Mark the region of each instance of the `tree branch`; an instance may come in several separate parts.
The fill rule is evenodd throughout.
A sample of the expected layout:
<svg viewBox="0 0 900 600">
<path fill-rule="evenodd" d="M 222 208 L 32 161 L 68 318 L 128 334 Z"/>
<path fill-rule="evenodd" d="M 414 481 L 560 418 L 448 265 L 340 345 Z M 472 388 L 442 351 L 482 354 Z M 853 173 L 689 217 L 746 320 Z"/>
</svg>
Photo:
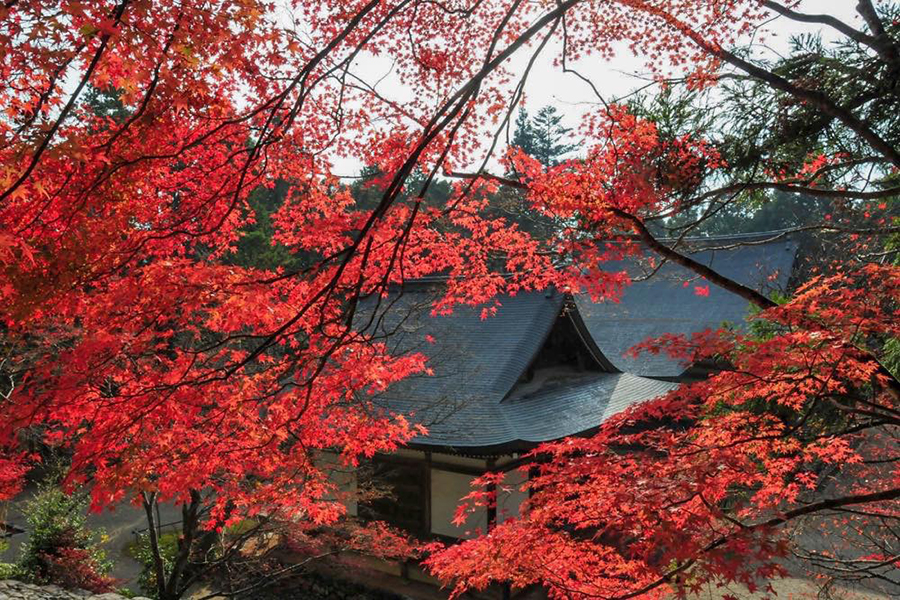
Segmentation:
<svg viewBox="0 0 900 600">
<path fill-rule="evenodd" d="M 836 104 L 831 98 L 820 92 L 799 87 L 779 75 L 753 64 L 722 48 L 712 48 L 704 42 L 695 38 L 696 42 L 702 47 L 716 56 L 776 89 L 789 94 L 814 106 L 821 112 L 838 120 L 864 140 L 874 149 L 890 161 L 894 165 L 900 168 L 900 152 L 847 109 Z"/>
<path fill-rule="evenodd" d="M 640 240 L 646 244 L 650 249 L 668 260 L 687 268 L 702 276 L 712 283 L 744 298 L 753 304 L 763 309 L 778 306 L 775 302 L 756 291 L 733 280 L 723 276 L 709 267 L 667 246 L 655 238 L 640 218 L 617 208 L 607 208 L 616 216 L 629 222 L 635 230 Z M 467 179 L 487 179 L 519 189 L 528 189 L 527 184 L 514 180 L 484 172 L 475 174 L 447 171 L 446 176 Z"/>
<path fill-rule="evenodd" d="M 896 45 L 885 30 L 883 24 L 874 7 L 871 0 L 858 0 L 856 8 L 857 12 L 862 16 L 868 27 L 874 37 L 875 46 L 872 46 L 886 61 L 896 68 L 900 63 L 900 54 Z"/>
<path fill-rule="evenodd" d="M 774 308 L 778 304 L 755 290 L 732 279 L 725 277 L 706 265 L 697 261 L 670 248 L 655 238 L 640 218 L 617 208 L 609 208 L 610 211 L 618 217 L 630 222 L 640 238 L 651 250 L 671 261 L 697 273 L 712 283 L 743 298 L 762 309 Z"/>
<path fill-rule="evenodd" d="M 166 584 L 165 569 L 160 550 L 156 519 L 154 513 L 154 507 L 156 503 L 156 494 L 153 492 L 141 492 L 143 506 L 146 514 L 148 525 L 148 534 L 151 554 L 154 566 L 155 576 L 157 588 L 157 594 L 159 598 L 165 598 Z"/>
<path fill-rule="evenodd" d="M 750 525 L 740 529 L 740 534 L 745 534 L 749 531 L 774 527 L 778 526 L 800 517 L 823 511 L 851 505 L 862 504 L 892 500 L 900 498 L 900 488 L 895 488 L 878 492 L 834 498 L 806 505 L 786 512 L 779 516 L 754 525 Z M 641 596 L 671 581 L 674 577 L 690 568 L 697 562 L 697 558 L 693 558 L 639 589 L 629 593 L 607 599 L 608 600 L 627 600 Z M 699 554 L 705 554 L 727 543 L 732 536 L 722 536 L 706 546 Z"/>
<path fill-rule="evenodd" d="M 107 47 L 112 34 L 102 33 L 101 42 L 79 84 L 70 97 L 67 103 L 35 152 L 24 172 L 5 190 L 0 195 L 0 201 L 5 200 L 28 179 L 40 160 L 61 125 L 70 113 L 84 88 L 89 81 Z M 113 14 L 114 21 L 112 27 L 117 27 L 121 21 L 124 11 L 130 0 L 122 0 Z"/>
<path fill-rule="evenodd" d="M 772 0 L 765 0 L 763 3 L 766 7 L 792 20 L 800 22 L 826 25 L 838 31 L 846 36 L 863 45 L 873 48 L 881 54 L 883 47 L 876 38 L 854 28 L 836 18 L 831 15 L 823 14 L 807 14 L 798 12 L 790 9 Z M 881 56 L 886 60 L 892 60 L 897 57 Z"/>
<path fill-rule="evenodd" d="M 198 526 L 198 513 L 201 502 L 200 493 L 196 490 L 190 490 L 191 503 L 182 506 L 182 534 L 178 542 L 178 550 L 166 588 L 167 597 L 178 597 L 181 577 L 189 562 L 193 548 Z"/>
</svg>

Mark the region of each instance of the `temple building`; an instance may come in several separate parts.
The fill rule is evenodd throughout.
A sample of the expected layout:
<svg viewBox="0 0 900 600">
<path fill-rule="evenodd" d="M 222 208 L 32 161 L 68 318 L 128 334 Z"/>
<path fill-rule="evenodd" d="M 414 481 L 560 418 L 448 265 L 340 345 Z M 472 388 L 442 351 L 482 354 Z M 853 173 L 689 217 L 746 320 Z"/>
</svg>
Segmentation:
<svg viewBox="0 0 900 600">
<path fill-rule="evenodd" d="M 460 499 L 469 492 L 471 479 L 487 471 L 506 471 L 508 484 L 520 483 L 523 475 L 518 469 L 522 455 L 542 442 L 590 433 L 611 416 L 635 404 L 660 396 L 683 382 L 703 377 L 709 369 L 703 365 L 682 365 L 664 355 L 627 356 L 628 349 L 642 341 L 668 333 L 688 334 L 730 323 L 740 327 L 752 309 L 746 300 L 704 281 L 680 266 L 667 262 L 645 278 L 642 264 L 609 264 L 611 270 L 627 269 L 637 280 L 625 289 L 620 301 L 595 302 L 585 295 L 571 295 L 549 289 L 500 298 L 496 314 L 482 320 L 480 307 L 458 306 L 450 316 L 431 316 L 432 302 L 441 294 L 440 281 L 419 281 L 404 286 L 403 293 L 384 299 L 364 316 L 395 353 L 420 351 L 428 356 L 433 375 L 414 376 L 388 389 L 377 399 L 384 407 L 425 425 L 429 431 L 396 454 L 376 458 L 370 467 L 377 480 L 393 488 L 393 496 L 350 508 L 361 517 L 385 519 L 421 537 L 465 538 L 517 514 L 523 497 L 519 491 L 499 497 L 497 510 L 486 510 L 461 528 L 451 523 Z M 765 293 L 785 290 L 795 262 L 796 244 L 790 240 L 764 243 L 742 238 L 704 240 L 692 257 L 728 277 Z"/>
</svg>

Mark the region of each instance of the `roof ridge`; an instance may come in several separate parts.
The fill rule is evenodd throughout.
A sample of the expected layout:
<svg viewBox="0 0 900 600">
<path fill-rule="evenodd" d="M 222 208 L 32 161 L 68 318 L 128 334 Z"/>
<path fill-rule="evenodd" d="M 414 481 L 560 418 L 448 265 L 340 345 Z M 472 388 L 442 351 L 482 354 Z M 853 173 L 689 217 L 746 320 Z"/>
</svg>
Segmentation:
<svg viewBox="0 0 900 600">
<path fill-rule="evenodd" d="M 792 228 L 759 232 L 724 234 L 709 236 L 670 237 L 660 237 L 656 238 L 659 242 L 698 243 L 712 244 L 718 242 L 734 242 L 738 240 L 752 241 L 759 246 L 769 243 L 775 244 L 780 243 L 797 243 L 787 234 L 794 233 Z M 436 274 L 408 279 L 395 285 L 402 287 L 408 285 L 431 284 L 438 284 L 450 281 L 452 275 L 446 274 Z M 505 280 L 513 279 L 514 273 L 504 272 L 497 274 Z M 627 240 L 597 240 L 603 243 L 622 242 Z M 710 249 L 707 248 L 697 248 L 697 254 Z M 533 289 L 521 291 L 543 291 L 548 288 Z M 730 251 L 737 250 L 737 248 L 725 248 L 721 251 Z M 765 241 L 768 236 L 774 238 L 769 242 Z"/>
</svg>

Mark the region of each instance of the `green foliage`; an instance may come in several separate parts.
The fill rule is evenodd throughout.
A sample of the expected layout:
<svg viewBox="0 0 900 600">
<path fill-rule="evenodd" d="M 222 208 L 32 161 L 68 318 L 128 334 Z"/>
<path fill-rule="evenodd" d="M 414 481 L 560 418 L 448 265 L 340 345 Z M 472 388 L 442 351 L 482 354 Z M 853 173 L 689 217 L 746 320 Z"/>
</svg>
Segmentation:
<svg viewBox="0 0 900 600">
<path fill-rule="evenodd" d="M 149 597 L 154 598 L 158 597 L 155 566 L 149 535 L 143 534 L 138 538 L 137 542 L 130 545 L 126 551 L 132 558 L 141 564 L 142 568 L 138 580 L 138 584 L 143 593 Z M 178 534 L 171 532 L 160 534 L 158 540 L 164 573 L 168 576 L 172 571 L 178 550 Z"/>
<path fill-rule="evenodd" d="M 123 91 L 110 87 L 102 89 L 91 86 L 87 90 L 85 96 L 85 101 L 88 107 L 97 115 L 109 118 L 116 123 L 122 123 L 128 118 L 131 112 L 124 104 L 121 99 Z"/>
<path fill-rule="evenodd" d="M 290 187 L 287 182 L 280 181 L 271 189 L 260 187 L 253 191 L 247 199 L 254 222 L 243 227 L 243 234 L 238 242 L 236 251 L 226 257 L 224 262 L 243 267 L 272 270 L 282 267 L 290 270 L 298 268 L 302 262 L 302 258 L 292 254 L 284 245 L 271 243 L 274 232 L 271 216 L 283 203 Z"/>
<path fill-rule="evenodd" d="M 565 155 L 575 150 L 578 146 L 567 142 L 571 129 L 561 125 L 563 116 L 552 106 L 545 106 L 539 110 L 535 116 L 531 117 L 525 108 L 521 107 L 516 119 L 514 132 L 510 143 L 548 167 L 558 165 Z M 520 190 L 504 187 L 491 198 L 491 209 L 500 216 L 514 223 L 522 230 L 527 232 L 537 239 L 548 239 L 558 230 L 560 225 L 550 218 L 537 212 L 531 208 Z M 508 177 L 516 178 L 516 173 L 506 173 Z"/>
<path fill-rule="evenodd" d="M 292 252 L 282 244 L 273 244 L 274 228 L 271 217 L 283 204 L 291 190 L 291 185 L 285 181 L 279 181 L 272 189 L 261 187 L 253 191 L 248 198 L 248 202 L 253 222 L 244 227 L 236 250 L 224 259 L 225 263 L 244 267 L 271 270 L 282 268 L 290 271 L 299 269 L 312 262 L 315 257 Z M 358 210 L 372 210 L 381 201 L 382 189 L 373 182 L 381 175 L 377 167 L 370 166 L 363 169 L 361 176 L 350 187 L 350 192 L 356 201 Z M 439 206 L 449 198 L 451 190 L 450 184 L 442 180 L 434 180 L 425 192 L 425 205 Z M 420 194 L 427 177 L 419 170 L 409 176 L 398 202 L 408 201 Z"/>
<path fill-rule="evenodd" d="M 627 103 L 630 112 L 641 118 L 652 121 L 656 126 L 662 139 L 673 140 L 683 135 L 690 134 L 708 137 L 714 125 L 714 112 L 700 109 L 703 98 L 698 92 L 678 86 L 666 86 L 654 94 L 638 94 Z"/>
<path fill-rule="evenodd" d="M 21 579 L 23 575 L 17 564 L 13 563 L 0 563 L 0 580 L 13 579 Z"/>
<path fill-rule="evenodd" d="M 830 199 L 788 192 L 753 189 L 729 197 L 726 201 L 716 204 L 703 203 L 696 206 L 689 206 L 664 222 L 665 228 L 675 230 L 690 225 L 693 236 L 711 236 L 772 231 L 802 226 L 821 222 L 834 207 Z M 712 116 L 722 114 L 707 107 L 708 98 L 694 91 L 675 87 L 666 87 L 657 94 L 638 96 L 628 105 L 635 114 L 654 122 L 664 139 L 671 140 L 690 135 L 713 139 L 729 165 L 746 163 L 746 157 L 737 155 L 745 147 L 739 142 L 742 135 L 750 135 L 744 128 L 751 126 L 752 115 L 746 115 L 747 123 L 735 118 L 728 118 L 725 122 Z M 718 101 L 734 103 L 729 115 L 745 112 L 746 92 L 737 95 L 735 84 L 731 84 L 729 98 Z M 806 153 L 795 157 L 799 166 L 808 157 Z M 768 156 L 760 152 L 754 152 L 757 163 Z M 667 235 L 658 225 L 652 225 L 658 235 Z M 779 146 L 780 142 L 771 139 L 768 143 Z M 744 177 L 739 170 L 732 168 L 732 172 Z M 745 174 L 749 180 L 753 174 Z M 714 186 L 721 182 L 709 182 Z"/>
<path fill-rule="evenodd" d="M 26 505 L 25 514 L 29 531 L 29 539 L 23 546 L 17 568 L 21 578 L 31 582 L 43 584 L 54 584 L 69 588 L 80 588 L 96 592 L 111 591 L 114 581 L 108 575 L 112 566 L 99 544 L 102 533 L 91 532 L 86 526 L 87 498 L 79 493 L 67 494 L 55 485 L 44 485 Z"/>
<path fill-rule="evenodd" d="M 566 142 L 572 129 L 564 127 L 561 123 L 563 117 L 554 106 L 545 106 L 539 110 L 534 117 L 530 118 L 525 108 L 521 107 L 517 117 L 513 136 L 511 143 L 546 166 L 553 166 L 559 163 L 564 155 L 569 153 L 576 149 L 577 145 Z"/>
<path fill-rule="evenodd" d="M 532 127 L 528 113 L 524 106 L 520 106 L 518 114 L 515 123 L 515 130 L 511 141 L 511 145 L 522 149 L 527 155 L 533 152 L 535 134 Z"/>
<path fill-rule="evenodd" d="M 892 338 L 885 343 L 883 349 L 883 362 L 886 368 L 896 376 L 900 376 L 900 339 Z M 895 234 L 890 236 L 886 244 L 886 251 L 893 252 L 893 258 L 892 263 L 896 265 L 900 265 L 900 234 Z M 900 224 L 900 217 L 893 220 L 894 225 Z"/>
<path fill-rule="evenodd" d="M 384 173 L 376 166 L 370 165 L 363 168 L 359 176 L 349 187 L 350 192 L 356 203 L 356 207 L 360 210 L 373 210 L 378 205 L 382 198 L 383 190 L 378 181 Z M 424 194 L 424 202 L 425 206 L 439 207 L 445 204 L 451 194 L 451 186 L 447 181 L 435 178 L 429 185 Z M 398 203 L 408 202 L 422 194 L 428 176 L 420 170 L 416 168 L 407 179 L 403 190 L 398 199 Z"/>
<path fill-rule="evenodd" d="M 764 319 L 755 319 L 750 321 L 748 331 L 749 335 L 760 340 L 769 340 L 781 333 L 780 327 L 771 322 Z M 773 290 L 768 293 L 768 297 L 779 305 L 787 303 L 792 297 L 778 290 Z M 763 311 L 752 303 L 749 307 L 749 313 L 751 317 L 757 315 Z"/>
<path fill-rule="evenodd" d="M 240 536 L 252 531 L 260 526 L 260 522 L 255 519 L 241 519 L 241 520 L 226 527 L 225 532 L 225 536 Z"/>
<path fill-rule="evenodd" d="M 829 200 L 801 194 L 794 194 L 776 191 L 770 194 L 762 194 L 748 197 L 747 201 L 726 206 L 712 218 L 700 225 L 697 232 L 706 235 L 718 235 L 734 233 L 750 233 L 770 231 L 803 226 L 822 221 L 832 205 Z"/>
<path fill-rule="evenodd" d="M 896 376 L 900 376 L 900 340 L 893 338 L 885 343 L 883 351 L 884 351 L 884 357 L 883 361 L 885 366 L 889 371 Z"/>
<path fill-rule="evenodd" d="M 816 173 L 815 187 L 826 189 L 864 188 L 871 190 L 895 187 L 900 183 L 900 175 L 873 154 L 867 142 L 844 123 L 816 107 L 753 77 L 731 74 L 714 89 L 699 92 L 682 85 L 669 85 L 655 94 L 639 94 L 628 105 L 639 116 L 654 121 L 664 139 L 675 139 L 681 136 L 699 136 L 712 142 L 728 167 L 726 176 L 711 174 L 703 184 L 710 189 L 736 184 L 731 191 L 695 204 L 685 204 L 677 217 L 653 226 L 657 235 L 677 235 L 689 226 L 691 235 L 716 235 L 768 231 L 805 226 L 831 219 L 847 226 L 866 223 L 866 203 L 852 200 L 837 201 L 808 194 L 793 194 L 751 186 L 741 190 L 741 183 L 778 180 L 782 176 L 804 188 L 802 179 Z M 900 139 L 900 90 L 894 69 L 864 46 L 848 39 L 831 43 L 812 33 L 792 37 L 788 53 L 761 62 L 763 66 L 798 88 L 814 89 L 855 114 L 884 140 Z M 878 7 L 889 37 L 900 38 L 900 4 L 890 3 Z M 821 157 L 840 157 L 841 167 L 827 168 L 827 162 L 816 162 Z M 813 252 L 821 255 L 823 247 L 816 247 Z"/>
<path fill-rule="evenodd" d="M 723 85 L 721 99 L 727 109 L 722 111 L 720 148 L 732 169 L 753 171 L 763 159 L 772 167 L 797 172 L 812 154 L 843 152 L 849 157 L 870 157 L 870 150 L 863 139 L 838 120 L 826 115 L 811 103 L 799 102 L 791 95 L 753 79 L 737 77 Z M 900 94 L 892 68 L 864 47 L 850 40 L 827 44 L 817 33 L 791 37 L 788 56 L 771 61 L 766 65 L 776 74 L 798 87 L 815 88 L 838 104 L 853 110 L 862 121 L 876 125 L 878 133 L 885 139 L 897 139 L 900 133 Z M 886 4 L 881 7 L 881 16 L 890 36 L 896 38 L 900 25 L 900 4 Z"/>
</svg>

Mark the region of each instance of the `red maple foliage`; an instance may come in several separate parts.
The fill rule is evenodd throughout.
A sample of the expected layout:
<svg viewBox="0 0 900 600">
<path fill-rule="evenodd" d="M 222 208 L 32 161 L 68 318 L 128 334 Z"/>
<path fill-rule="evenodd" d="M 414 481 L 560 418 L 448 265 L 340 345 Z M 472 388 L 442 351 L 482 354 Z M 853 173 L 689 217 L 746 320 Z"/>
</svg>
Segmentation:
<svg viewBox="0 0 900 600">
<path fill-rule="evenodd" d="M 439 576 L 457 582 L 456 592 L 502 580 L 521 588 L 539 581 L 559 598 L 663 597 L 672 592 L 700 591 L 707 583 L 743 582 L 750 588 L 785 572 L 782 561 L 791 545 L 785 525 L 817 513 L 854 507 L 864 519 L 822 520 L 818 534 L 851 539 L 854 535 L 891 536 L 879 518 L 894 519 L 898 498 L 895 432 L 898 388 L 894 379 L 863 346 L 871 336 L 898 335 L 897 303 L 900 297 L 896 268 L 871 266 L 859 272 L 814 280 L 802 288 L 790 302 L 758 314 L 756 321 L 766 325 L 766 335 L 748 335 L 726 330 L 704 332 L 687 339 L 675 335 L 643 344 L 637 351 L 666 352 L 683 359 L 714 358 L 729 365 L 704 381 L 684 385 L 664 397 L 625 411 L 604 424 L 596 435 L 546 444 L 533 452 L 534 461 L 521 468 L 532 475 L 522 488 L 530 493 L 521 519 L 507 520 L 482 537 L 437 552 L 428 562 Z M 496 500 L 496 491 L 474 490 L 457 516 Z M 484 478 L 479 485 L 502 485 L 502 476 Z"/>
<path fill-rule="evenodd" d="M 496 580 L 545 583 L 562 595 L 630 595 L 715 579 L 746 580 L 778 570 L 770 559 L 785 552 L 776 527 L 807 512 L 802 493 L 819 485 L 822 471 L 808 468 L 815 460 L 868 472 L 867 460 L 890 466 L 897 407 L 895 382 L 875 358 L 876 342 L 896 333 L 896 267 L 864 268 L 813 281 L 782 307 L 699 263 L 653 236 L 652 221 L 685 214 L 705 200 L 748 189 L 803 191 L 866 202 L 866 227 L 850 226 L 836 218 L 813 229 L 867 236 L 891 233 L 884 190 L 855 192 L 825 175 L 871 163 L 900 169 L 900 150 L 867 120 L 828 95 L 805 87 L 727 50 L 774 13 L 833 26 L 889 66 L 900 64 L 895 45 L 869 0 L 858 2 L 867 32 L 794 11 L 797 4 L 754 0 L 485 1 L 353 0 L 290 3 L 295 23 L 270 2 L 106 0 L 98 2 L 11 0 L 0 5 L 0 285 L 4 383 L 0 429 L 0 496 L 15 495 L 31 454 L 22 454 L 23 430 L 71 455 L 68 483 L 89 485 L 96 510 L 124 501 L 183 503 L 190 519 L 218 529 L 262 511 L 321 525 L 341 517 L 340 491 L 316 459 L 321 451 L 336 450 L 346 464 L 394 449 L 421 431 L 401 415 L 386 414 L 372 396 L 403 377 L 428 370 L 425 355 L 396 356 L 356 318 L 361 307 L 407 279 L 442 273 L 449 279 L 437 312 L 551 284 L 608 298 L 629 281 L 602 268 L 608 259 L 643 253 L 676 263 L 766 309 L 758 318 L 770 328 L 761 338 L 724 332 L 658 343 L 672 351 L 727 358 L 733 368 L 613 420 L 594 438 L 547 445 L 526 517 L 433 558 L 434 570 L 468 588 Z M 505 161 L 515 178 L 457 172 L 476 161 L 484 166 L 522 93 L 526 73 L 514 72 L 508 58 L 523 52 L 533 61 L 552 41 L 561 42 L 561 65 L 584 56 L 610 57 L 623 41 L 656 65 L 683 66 L 693 90 L 711 86 L 724 64 L 841 125 L 872 156 L 812 155 L 801 169 L 766 163 L 766 181 L 742 181 L 710 190 L 729 167 L 702 133 L 665 137 L 653 122 L 612 103 L 586 118 L 587 157 L 548 169 L 513 151 Z M 224 263 L 250 221 L 250 192 L 288 181 L 290 192 L 273 220 L 274 240 L 308 261 L 303 268 L 263 271 Z M 525 190 L 531 207 L 566 224 L 553 240 L 537 240 L 489 210 L 490 195 L 503 184 Z M 363 159 L 380 170 L 380 199 L 372 209 L 360 209 L 332 171 L 328 153 Z M 860 478 L 864 489 L 828 489 L 832 504 L 868 497 L 870 514 L 895 513 L 896 472 L 889 466 Z M 416 92 L 400 103 L 354 73 L 357 58 L 388 54 L 398 83 Z M 442 207 L 425 203 L 426 189 L 441 172 L 460 176 Z M 178 598 L 181 583 L 160 578 L 159 597 Z M 637 432 L 619 426 L 655 419 L 675 423 Z M 425 173 L 424 189 L 407 190 L 412 172 Z M 823 405 L 834 407 L 833 421 L 819 423 Z M 200 489 L 209 494 L 207 510 L 198 509 Z M 392 538 L 372 534 L 376 546 Z M 509 556 L 505 548 L 534 550 Z"/>
<path fill-rule="evenodd" d="M 82 548 L 64 546 L 57 549 L 55 554 L 42 554 L 39 558 L 45 564 L 47 580 L 68 588 L 77 588 L 100 594 L 113 591 L 117 582 L 115 579 L 99 573 L 94 560 L 89 551 Z"/>
</svg>

